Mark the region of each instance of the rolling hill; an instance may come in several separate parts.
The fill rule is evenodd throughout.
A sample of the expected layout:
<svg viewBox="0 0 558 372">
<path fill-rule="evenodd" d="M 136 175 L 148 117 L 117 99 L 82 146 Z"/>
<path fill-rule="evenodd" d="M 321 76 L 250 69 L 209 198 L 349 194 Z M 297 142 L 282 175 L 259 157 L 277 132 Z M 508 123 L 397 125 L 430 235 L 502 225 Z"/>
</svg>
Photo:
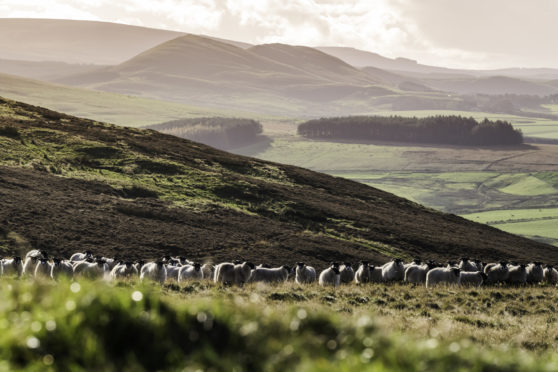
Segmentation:
<svg viewBox="0 0 558 372">
<path fill-rule="evenodd" d="M 465 255 L 490 260 L 505 258 L 524 261 L 537 260 L 558 264 L 558 254 L 554 247 L 522 238 L 452 215 L 444 214 L 362 184 L 295 167 L 230 154 L 197 143 L 149 130 L 125 128 L 78 118 L 2 98 L 0 105 L 0 191 L 3 203 L 0 212 L 0 249 L 7 255 L 33 246 L 66 256 L 73 251 L 90 249 L 100 254 L 124 255 L 136 258 L 149 258 L 169 254 L 182 254 L 198 260 L 221 260 L 242 257 L 259 262 L 279 263 L 305 261 L 322 267 L 331 260 L 370 260 L 377 263 L 384 261 L 390 256 L 444 259 Z"/>
</svg>

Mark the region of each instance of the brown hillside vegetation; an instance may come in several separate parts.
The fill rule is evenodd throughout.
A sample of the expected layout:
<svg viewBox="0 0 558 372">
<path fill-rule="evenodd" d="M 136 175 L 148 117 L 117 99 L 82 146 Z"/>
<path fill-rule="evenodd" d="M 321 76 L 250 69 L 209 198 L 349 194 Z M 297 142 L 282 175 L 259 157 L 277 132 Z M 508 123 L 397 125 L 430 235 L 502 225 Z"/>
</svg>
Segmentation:
<svg viewBox="0 0 558 372">
<path fill-rule="evenodd" d="M 554 247 L 522 238 L 451 215 L 441 213 L 365 185 L 292 166 L 282 165 L 230 154 L 197 143 L 152 131 L 118 127 L 78 118 L 17 102 L 0 100 L 0 247 L 5 255 L 20 252 L 29 244 L 66 256 L 73 251 L 89 249 L 101 254 L 124 255 L 136 258 L 149 258 L 169 254 L 180 254 L 196 259 L 222 260 L 243 257 L 250 260 L 273 264 L 305 261 L 322 267 L 327 261 L 368 259 L 377 263 L 385 261 L 390 256 L 431 258 L 441 260 L 464 255 L 488 260 L 509 259 L 521 261 L 539 260 L 558 264 L 558 254 Z"/>
</svg>

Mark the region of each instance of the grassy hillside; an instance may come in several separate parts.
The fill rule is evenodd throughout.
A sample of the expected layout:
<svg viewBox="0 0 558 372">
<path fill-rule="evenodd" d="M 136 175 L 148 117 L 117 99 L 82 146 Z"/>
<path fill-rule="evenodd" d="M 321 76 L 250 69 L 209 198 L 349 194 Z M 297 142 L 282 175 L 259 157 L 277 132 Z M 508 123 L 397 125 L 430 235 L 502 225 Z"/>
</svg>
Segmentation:
<svg viewBox="0 0 558 372">
<path fill-rule="evenodd" d="M 114 93 L 96 91 L 43 82 L 10 75 L 0 74 L 0 96 L 23 101 L 81 117 L 128 126 L 142 126 L 159 123 L 162 121 L 188 117 L 225 116 L 259 117 L 256 113 L 228 111 L 222 109 L 206 107 L 201 107 Z"/>
<path fill-rule="evenodd" d="M 258 261 L 263 257 L 271 263 L 302 260 L 320 265 L 333 259 L 384 261 L 389 256 L 409 257 L 418 255 L 440 259 L 465 255 L 489 259 L 543 260 L 547 262 L 558 262 L 558 253 L 550 246 L 521 238 L 458 217 L 437 212 L 362 184 L 297 168 L 229 154 L 192 142 L 152 131 L 123 128 L 77 118 L 16 102 L 2 100 L 2 133 L 0 140 L 0 192 L 5 196 L 1 216 L 3 251 L 12 252 L 29 244 L 66 255 L 70 252 L 89 248 L 103 254 L 125 253 L 133 257 L 151 257 L 166 254 L 184 254 L 196 259 L 229 259 L 241 256 Z"/>
<path fill-rule="evenodd" d="M 299 287 L 290 283 L 278 286 L 248 286 L 242 289 L 218 287 L 208 283 L 169 284 L 162 289 L 133 282 L 110 285 L 83 281 L 59 284 L 4 280 L 0 284 L 0 325 L 3 329 L 0 352 L 2 367 L 8 370 L 43 371 L 88 369 L 105 371 L 190 370 L 206 369 L 245 371 L 351 371 L 358 370 L 391 371 L 445 371 L 452 370 L 487 371 L 553 371 L 557 369 L 555 315 L 556 291 L 552 288 L 509 289 L 463 289 L 458 292 L 443 288 L 432 290 L 402 286 L 345 287 L 335 291 L 313 286 Z"/>
</svg>

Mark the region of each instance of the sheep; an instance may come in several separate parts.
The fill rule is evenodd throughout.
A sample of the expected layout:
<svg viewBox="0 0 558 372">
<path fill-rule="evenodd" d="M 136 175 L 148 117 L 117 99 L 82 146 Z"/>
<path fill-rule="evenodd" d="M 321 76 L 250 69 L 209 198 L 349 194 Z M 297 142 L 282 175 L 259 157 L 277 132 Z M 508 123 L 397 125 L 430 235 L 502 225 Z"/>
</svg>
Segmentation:
<svg viewBox="0 0 558 372">
<path fill-rule="evenodd" d="M 330 267 L 322 271 L 319 276 L 319 285 L 323 287 L 328 286 L 332 286 L 336 287 L 339 286 L 340 280 L 340 276 L 339 265 L 336 263 L 332 263 Z"/>
<path fill-rule="evenodd" d="M 509 275 L 509 271 L 507 266 L 507 262 L 503 261 L 498 264 L 494 264 L 492 263 L 485 266 L 484 272 L 487 276 L 486 282 L 487 284 L 502 283 L 507 281 Z"/>
<path fill-rule="evenodd" d="M 69 279 L 73 277 L 73 268 L 70 261 L 65 261 L 61 260 L 58 258 L 53 258 L 53 262 L 51 268 L 50 277 L 54 280 L 56 280 L 63 276 Z"/>
<path fill-rule="evenodd" d="M 346 284 L 350 283 L 354 280 L 355 276 L 355 273 L 351 265 L 352 264 L 345 262 L 340 271 L 340 283 Z"/>
<path fill-rule="evenodd" d="M 234 268 L 235 276 L 235 283 L 240 286 L 247 282 L 250 278 L 251 273 L 255 266 L 253 263 L 249 262 L 245 262 L 241 263 L 235 264 Z"/>
<path fill-rule="evenodd" d="M 297 262 L 296 266 L 295 275 L 295 282 L 298 284 L 307 284 L 312 283 L 316 281 L 316 272 L 314 267 L 306 265 L 304 262 Z"/>
<path fill-rule="evenodd" d="M 141 269 L 140 276 L 140 280 L 148 279 L 162 284 L 164 283 L 167 277 L 167 270 L 163 261 L 159 261 L 155 262 L 149 262 L 144 265 Z"/>
<path fill-rule="evenodd" d="M 377 267 L 373 265 L 369 265 L 369 271 L 370 275 L 369 280 L 370 283 L 380 283 L 384 281 L 383 278 L 383 269 L 381 266 Z"/>
<path fill-rule="evenodd" d="M 22 277 L 21 276 L 23 272 L 23 265 L 21 257 L 17 256 L 10 259 L 5 259 L 1 260 L 0 266 L 2 266 L 2 271 L 3 271 L 2 275 L 6 276 L 10 276 L 13 275 L 18 277 Z"/>
<path fill-rule="evenodd" d="M 447 262 L 446 268 L 450 269 L 453 268 L 459 268 L 457 262 L 453 261 L 451 261 L 451 260 Z"/>
<path fill-rule="evenodd" d="M 420 265 L 421 266 L 415 265 L 409 266 L 405 271 L 404 281 L 410 283 L 417 284 L 421 284 L 426 282 L 426 277 L 427 273 L 430 269 L 434 268 L 434 264 L 430 262 Z"/>
<path fill-rule="evenodd" d="M 544 281 L 549 284 L 557 284 L 558 282 L 558 271 L 550 265 L 549 266 L 548 264 L 544 270 Z"/>
<path fill-rule="evenodd" d="M 453 268 L 449 268 L 436 268 L 429 270 L 426 276 L 426 288 L 430 288 L 437 284 L 459 285 L 460 281 L 460 269 L 452 267 Z"/>
<path fill-rule="evenodd" d="M 136 269 L 138 272 L 139 273 L 144 265 L 145 265 L 145 262 L 143 260 L 139 260 L 132 264 Z"/>
<path fill-rule="evenodd" d="M 101 259 L 104 260 L 107 265 L 108 269 L 108 271 L 110 271 L 121 261 L 116 258 L 117 257 L 113 258 L 102 257 Z"/>
<path fill-rule="evenodd" d="M 263 263 L 258 265 L 257 264 L 256 269 L 261 268 L 266 268 L 268 269 L 272 267 L 268 264 L 263 264 Z"/>
<path fill-rule="evenodd" d="M 420 258 L 415 258 L 412 262 L 402 265 L 404 266 L 404 270 L 408 270 L 406 269 L 412 266 L 420 266 L 422 262 Z"/>
<path fill-rule="evenodd" d="M 262 282 L 269 283 L 282 282 L 286 282 L 292 269 L 288 266 L 284 265 L 277 268 L 256 268 L 252 270 L 249 282 Z"/>
<path fill-rule="evenodd" d="M 34 274 L 34 270 L 39 259 L 39 257 L 35 256 L 30 256 L 25 258 L 25 260 L 23 264 L 22 272 L 22 276 L 29 276 Z"/>
<path fill-rule="evenodd" d="M 461 270 L 461 272 L 473 272 L 480 271 L 476 264 L 475 263 L 470 261 L 469 258 L 464 258 L 466 257 L 462 258 L 458 266 Z"/>
<path fill-rule="evenodd" d="M 474 259 L 475 266 L 476 266 L 478 271 L 484 272 L 484 263 L 480 260 L 476 259 L 475 261 Z"/>
<path fill-rule="evenodd" d="M 386 282 L 399 281 L 403 281 L 405 272 L 404 266 L 401 259 L 397 258 L 387 263 L 382 266 L 382 281 Z"/>
<path fill-rule="evenodd" d="M 216 266 L 214 277 L 214 282 L 226 284 L 230 285 L 235 284 L 242 286 L 249 279 L 251 274 L 251 270 L 255 268 L 254 264 L 247 262 L 233 264 L 235 263 L 222 263 Z"/>
<path fill-rule="evenodd" d="M 215 266 L 209 263 L 208 263 L 201 265 L 202 275 L 203 279 L 212 280 L 214 273 L 215 270 Z"/>
<path fill-rule="evenodd" d="M 192 265 L 185 265 L 179 268 L 178 282 L 181 282 L 187 280 L 199 280 L 203 279 L 203 271 L 201 270 L 201 266 L 199 263 L 195 263 Z"/>
<path fill-rule="evenodd" d="M 51 271 L 52 267 L 51 265 L 46 258 L 40 258 L 35 268 L 34 273 L 35 278 L 50 278 L 51 276 Z"/>
<path fill-rule="evenodd" d="M 139 276 L 138 275 L 138 271 L 136 267 L 130 262 L 124 262 L 120 261 L 110 272 L 110 278 L 114 280 L 119 279 L 125 279 Z"/>
<path fill-rule="evenodd" d="M 167 264 L 165 265 L 167 274 L 166 276 L 166 280 L 168 281 L 173 280 L 178 282 L 179 280 L 179 275 L 180 269 L 184 266 L 178 266 Z"/>
<path fill-rule="evenodd" d="M 355 279 L 354 279 L 356 284 L 366 283 L 370 282 L 370 267 L 368 262 L 366 261 L 361 261 L 361 263 L 358 268 L 355 274 Z"/>
<path fill-rule="evenodd" d="M 483 283 L 486 280 L 487 276 L 485 273 L 478 271 L 473 272 L 471 271 L 461 271 L 460 274 L 459 284 L 462 286 L 473 286 L 480 287 Z"/>
<path fill-rule="evenodd" d="M 526 265 L 524 264 L 520 264 L 522 265 L 509 265 L 508 268 L 508 276 L 506 281 L 508 284 L 517 285 L 521 285 L 526 283 L 527 277 Z"/>
<path fill-rule="evenodd" d="M 100 279 L 104 276 L 106 269 L 106 265 L 104 261 L 100 259 L 96 259 L 94 262 L 82 261 L 75 263 L 73 267 L 74 277 L 75 278 L 81 277 L 89 279 Z"/>
<path fill-rule="evenodd" d="M 80 252 L 72 254 L 71 258 L 70 256 L 70 261 L 73 262 L 85 261 L 85 260 L 89 258 L 93 258 L 93 254 L 91 251 L 87 250 L 86 251 L 82 253 Z"/>
<path fill-rule="evenodd" d="M 541 262 L 534 262 L 536 263 L 532 263 L 527 266 L 527 283 L 539 283 L 543 281 L 544 277 L 544 273 L 543 269 L 542 264 Z"/>
</svg>

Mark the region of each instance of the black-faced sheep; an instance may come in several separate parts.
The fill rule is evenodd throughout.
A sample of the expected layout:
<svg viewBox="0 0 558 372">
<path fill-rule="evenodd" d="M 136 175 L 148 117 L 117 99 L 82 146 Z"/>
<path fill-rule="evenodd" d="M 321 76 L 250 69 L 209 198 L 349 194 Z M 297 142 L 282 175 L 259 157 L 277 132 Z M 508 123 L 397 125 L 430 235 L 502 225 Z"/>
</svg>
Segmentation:
<svg viewBox="0 0 558 372">
<path fill-rule="evenodd" d="M 435 268 L 428 271 L 426 278 L 426 287 L 429 288 L 439 284 L 452 285 L 459 285 L 460 281 L 460 269 L 453 267 L 449 268 Z"/>
<path fill-rule="evenodd" d="M 307 284 L 312 283 L 316 281 L 316 272 L 314 267 L 306 265 L 304 262 L 297 262 L 296 266 L 295 275 L 295 282 L 299 284 Z"/>
<path fill-rule="evenodd" d="M 338 287 L 340 282 L 340 277 L 339 264 L 337 263 L 332 263 L 331 266 L 324 270 L 320 273 L 318 281 L 320 286 L 331 286 Z"/>
</svg>

